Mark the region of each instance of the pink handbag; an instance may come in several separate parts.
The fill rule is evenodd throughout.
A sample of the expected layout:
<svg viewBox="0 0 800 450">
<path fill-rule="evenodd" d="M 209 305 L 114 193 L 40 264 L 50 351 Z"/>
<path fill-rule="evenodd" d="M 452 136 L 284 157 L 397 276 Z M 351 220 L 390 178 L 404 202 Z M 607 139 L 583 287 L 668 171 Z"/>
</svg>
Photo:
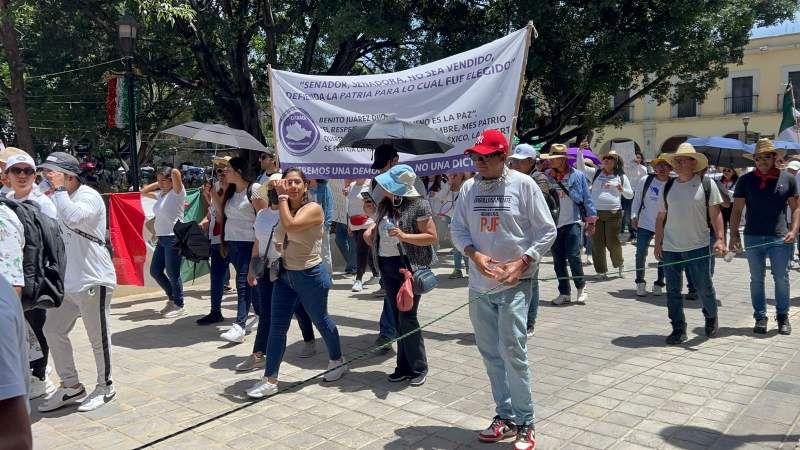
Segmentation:
<svg viewBox="0 0 800 450">
<path fill-rule="evenodd" d="M 399 272 L 405 276 L 405 280 L 397 294 L 396 300 L 399 311 L 404 312 L 408 312 L 413 308 L 414 298 L 412 277 L 413 278 L 412 272 L 402 267 Z"/>
</svg>

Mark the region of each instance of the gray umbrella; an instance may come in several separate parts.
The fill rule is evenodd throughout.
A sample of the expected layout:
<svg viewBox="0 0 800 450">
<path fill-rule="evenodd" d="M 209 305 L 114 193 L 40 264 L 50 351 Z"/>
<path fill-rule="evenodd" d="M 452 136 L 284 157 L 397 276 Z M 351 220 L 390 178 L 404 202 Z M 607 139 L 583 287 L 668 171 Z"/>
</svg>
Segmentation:
<svg viewBox="0 0 800 450">
<path fill-rule="evenodd" d="M 219 124 L 208 124 L 194 121 L 172 127 L 161 132 L 194 140 L 224 145 L 228 147 L 253 150 L 263 152 L 271 152 L 271 150 L 264 146 L 254 137 L 246 131 L 232 128 Z"/>
<path fill-rule="evenodd" d="M 388 119 L 354 127 L 343 137 L 337 147 L 375 148 L 382 144 L 392 144 L 398 152 L 416 155 L 443 153 L 453 147 L 448 138 L 439 132 L 430 128 L 426 125 L 408 122 L 396 119 Z"/>
</svg>

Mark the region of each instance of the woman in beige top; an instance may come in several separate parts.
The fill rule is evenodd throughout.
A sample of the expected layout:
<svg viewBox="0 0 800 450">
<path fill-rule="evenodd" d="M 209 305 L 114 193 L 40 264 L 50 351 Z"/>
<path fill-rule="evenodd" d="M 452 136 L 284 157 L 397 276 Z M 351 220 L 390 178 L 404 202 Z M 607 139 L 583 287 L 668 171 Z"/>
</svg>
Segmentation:
<svg viewBox="0 0 800 450">
<path fill-rule="evenodd" d="M 321 206 L 317 203 L 308 201 L 307 194 L 309 181 L 300 169 L 289 169 L 283 175 L 283 179 L 273 183 L 278 195 L 280 220 L 275 230 L 274 241 L 280 244 L 282 255 L 281 272 L 273 287 L 270 330 L 267 345 L 265 373 L 260 382 L 247 391 L 248 397 L 259 398 L 277 394 L 278 371 L 286 348 L 286 337 L 293 313 L 298 306 L 302 305 L 321 334 L 329 354 L 328 372 L 323 377 L 324 381 L 335 381 L 342 377 L 347 370 L 341 351 L 339 334 L 335 323 L 327 311 L 328 292 L 331 286 L 331 276 L 324 267 L 320 253 L 322 244 L 324 215 Z"/>
</svg>

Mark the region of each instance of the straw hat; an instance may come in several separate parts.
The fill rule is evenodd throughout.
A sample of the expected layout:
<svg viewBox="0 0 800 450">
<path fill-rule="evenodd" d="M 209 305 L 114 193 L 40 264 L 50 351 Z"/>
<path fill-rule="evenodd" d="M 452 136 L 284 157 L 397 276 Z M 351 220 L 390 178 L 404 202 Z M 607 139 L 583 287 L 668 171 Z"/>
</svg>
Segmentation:
<svg viewBox="0 0 800 450">
<path fill-rule="evenodd" d="M 654 167 L 660 163 L 665 163 L 671 165 L 670 161 L 668 161 L 666 155 L 662 154 L 660 154 L 654 158 L 649 162 L 652 167 Z"/>
<path fill-rule="evenodd" d="M 675 167 L 674 161 L 676 157 L 684 156 L 689 157 L 698 162 L 694 170 L 695 173 L 702 171 L 708 167 L 708 160 L 706 156 L 697 152 L 691 144 L 685 142 L 680 144 L 675 153 L 661 155 L 671 166 Z"/>
<path fill-rule="evenodd" d="M 229 161 L 233 158 L 230 156 L 224 156 L 220 157 L 215 157 L 212 159 L 212 163 L 217 166 L 223 166 L 228 165 Z"/>
<path fill-rule="evenodd" d="M 567 149 L 566 145 L 562 144 L 551 144 L 550 149 L 548 154 L 541 154 L 538 156 L 542 159 L 550 159 L 563 158 L 567 158 Z"/>
<path fill-rule="evenodd" d="M 601 160 L 606 158 L 611 157 L 618 160 L 620 159 L 620 155 L 614 150 L 611 150 L 601 157 Z"/>
<path fill-rule="evenodd" d="M 749 154 L 747 153 L 743 155 L 746 159 L 754 160 L 754 156 L 759 154 L 770 153 L 775 154 L 776 159 L 781 158 L 785 155 L 784 151 L 776 149 L 775 148 L 771 140 L 766 138 L 760 138 L 756 144 L 755 150 L 753 154 Z"/>
</svg>

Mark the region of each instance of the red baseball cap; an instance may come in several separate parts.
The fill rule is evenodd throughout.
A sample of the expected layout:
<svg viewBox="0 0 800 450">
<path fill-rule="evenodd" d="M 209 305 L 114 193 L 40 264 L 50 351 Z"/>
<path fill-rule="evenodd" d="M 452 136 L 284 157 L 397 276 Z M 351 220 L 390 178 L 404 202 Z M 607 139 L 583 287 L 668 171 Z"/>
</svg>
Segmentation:
<svg viewBox="0 0 800 450">
<path fill-rule="evenodd" d="M 472 152 L 484 155 L 500 152 L 507 154 L 509 149 L 508 141 L 503 133 L 495 129 L 484 130 L 476 140 L 473 146 L 465 150 L 465 154 Z"/>
</svg>

